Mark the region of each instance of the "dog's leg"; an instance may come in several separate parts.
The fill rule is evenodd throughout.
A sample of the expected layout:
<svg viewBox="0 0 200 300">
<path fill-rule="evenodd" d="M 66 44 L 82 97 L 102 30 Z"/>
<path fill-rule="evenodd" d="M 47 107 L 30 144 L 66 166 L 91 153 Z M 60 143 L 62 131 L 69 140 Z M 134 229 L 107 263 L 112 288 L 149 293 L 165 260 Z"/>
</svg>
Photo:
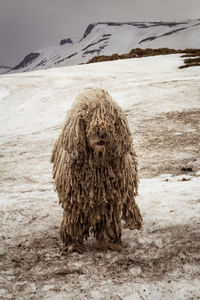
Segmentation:
<svg viewBox="0 0 200 300">
<path fill-rule="evenodd" d="M 81 224 L 81 223 L 78 218 L 77 222 L 70 222 L 69 217 L 68 219 L 64 210 L 63 219 L 61 225 L 61 237 L 64 245 L 63 250 L 63 252 L 68 252 L 68 253 L 76 251 L 77 252 L 82 253 L 84 250 L 84 246 L 83 244 L 84 238 L 87 238 L 89 234 L 89 226 L 86 225 L 88 224 Z"/>
<path fill-rule="evenodd" d="M 111 222 L 107 222 L 105 221 L 97 224 L 96 227 L 95 235 L 96 237 L 98 248 L 98 249 L 103 250 L 108 250 L 119 251 L 121 248 L 122 243 L 121 242 L 121 221 L 119 217 L 120 216 L 114 216 L 112 221 Z"/>
<path fill-rule="evenodd" d="M 131 204 L 129 198 L 126 203 L 123 205 L 122 218 L 126 223 L 125 228 L 131 229 L 132 230 L 136 229 L 140 229 L 142 225 L 142 217 L 138 206 L 135 202 L 135 200 L 132 200 Z M 129 204 L 129 205 L 126 204 L 130 203 Z"/>
</svg>

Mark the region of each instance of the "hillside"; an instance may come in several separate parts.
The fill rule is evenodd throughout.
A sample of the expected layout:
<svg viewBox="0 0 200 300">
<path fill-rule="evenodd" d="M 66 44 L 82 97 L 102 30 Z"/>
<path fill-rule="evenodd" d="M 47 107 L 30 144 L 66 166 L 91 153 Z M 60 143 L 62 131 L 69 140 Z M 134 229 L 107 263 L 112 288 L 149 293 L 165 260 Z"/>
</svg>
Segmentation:
<svg viewBox="0 0 200 300">
<path fill-rule="evenodd" d="M 0 74 L 3 74 L 11 70 L 12 68 L 13 67 L 3 66 L 0 65 Z"/>
<path fill-rule="evenodd" d="M 38 50 L 31 53 L 27 54 L 23 60 L 13 68 L 11 72 L 21 72 L 58 67 L 85 63 L 92 59 L 94 56 L 105 55 L 107 56 L 116 53 L 120 55 L 128 52 L 135 48 L 170 48 L 175 49 L 200 48 L 200 20 L 190 20 L 183 22 L 126 22 L 122 23 L 110 22 L 102 22 L 90 24 L 85 31 L 82 37 L 75 40 L 68 38 L 61 40 L 59 44 Z"/>
<path fill-rule="evenodd" d="M 200 67 L 178 69 L 184 59 L 178 54 L 161 56 L 145 57 L 138 59 L 129 59 L 67 67 L 20 74 L 12 74 L 0 76 L 0 153 L 1 169 L 0 192 L 0 279 L 1 283 L 0 296 L 1 300 L 18 299 L 117 300 L 163 299 L 184 300 L 199 298 L 200 275 L 199 261 L 200 255 L 200 158 L 199 154 L 200 134 Z M 97 250 L 94 238 L 91 236 L 86 243 L 86 251 L 81 254 L 62 255 L 59 229 L 62 217 L 62 210 L 58 203 L 58 197 L 54 190 L 50 157 L 53 145 L 61 130 L 67 112 L 75 98 L 87 86 L 105 88 L 124 110 L 129 122 L 139 163 L 139 174 L 140 182 L 137 202 L 141 210 L 144 221 L 142 229 L 138 231 L 123 230 L 122 236 L 123 246 L 121 252 L 102 252 Z"/>
<path fill-rule="evenodd" d="M 180 57 L 185 58 L 182 65 L 179 66 L 179 68 L 185 68 L 195 66 L 200 66 L 200 49 L 192 49 L 178 50 L 166 48 L 151 49 L 151 48 L 142 49 L 140 48 L 134 48 L 136 49 L 132 49 L 129 53 L 118 55 L 120 54 L 113 54 L 110 56 L 103 55 L 99 56 L 94 56 L 90 61 L 89 59 L 88 63 L 93 63 L 107 61 L 117 60 L 122 59 L 139 58 L 153 56 L 161 55 L 178 54 L 182 54 Z"/>
</svg>

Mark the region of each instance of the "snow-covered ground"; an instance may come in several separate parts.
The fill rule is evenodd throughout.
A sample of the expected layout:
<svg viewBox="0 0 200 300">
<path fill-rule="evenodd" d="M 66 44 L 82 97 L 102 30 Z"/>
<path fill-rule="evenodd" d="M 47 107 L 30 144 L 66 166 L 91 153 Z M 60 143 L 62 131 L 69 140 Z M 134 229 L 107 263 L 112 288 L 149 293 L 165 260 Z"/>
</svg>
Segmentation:
<svg viewBox="0 0 200 300">
<path fill-rule="evenodd" d="M 1 165 L 0 198 L 0 259 L 0 299 L 65 299 L 69 300 L 104 299 L 121 299 L 125 300 L 150 299 L 175 299 L 200 299 L 200 150 L 200 68 L 196 67 L 181 70 L 177 67 L 183 63 L 179 55 L 169 55 L 69 67 L 29 73 L 0 76 L 0 161 Z M 143 228 L 139 231 L 124 229 L 122 238 L 124 246 L 121 252 L 101 252 L 96 249 L 95 242 L 92 236 L 86 243 L 86 251 L 82 254 L 73 253 L 69 255 L 62 255 L 60 251 L 61 245 L 59 234 L 59 228 L 62 216 L 62 209 L 58 206 L 57 196 L 53 189 L 52 170 L 49 160 L 53 145 L 61 129 L 67 111 L 77 94 L 88 86 L 105 88 L 123 108 L 129 121 L 139 162 L 140 187 L 137 201 L 142 212 L 144 221 Z"/>
</svg>

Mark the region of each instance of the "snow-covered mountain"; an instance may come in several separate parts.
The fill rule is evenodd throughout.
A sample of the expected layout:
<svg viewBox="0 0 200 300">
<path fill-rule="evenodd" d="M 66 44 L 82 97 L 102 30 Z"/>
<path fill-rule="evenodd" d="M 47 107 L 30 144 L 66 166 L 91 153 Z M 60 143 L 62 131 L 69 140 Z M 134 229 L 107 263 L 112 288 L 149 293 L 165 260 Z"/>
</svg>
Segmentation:
<svg viewBox="0 0 200 300">
<path fill-rule="evenodd" d="M 6 66 L 1 66 L 0 64 L 0 74 L 3 74 L 11 70 L 13 68 Z"/>
<path fill-rule="evenodd" d="M 61 40 L 59 45 L 55 45 L 50 47 L 44 48 L 29 54 L 17 65 L 12 70 L 12 72 L 22 72 L 40 69 L 44 69 L 79 64 L 88 62 L 93 57 L 99 55 L 111 55 L 114 53 L 121 54 L 129 52 L 132 48 L 160 48 L 164 47 L 177 49 L 194 48 L 200 48 L 200 19 L 181 22 L 126 22 L 122 23 L 110 22 L 100 22 L 89 25 L 81 38 L 73 41 L 71 38 Z"/>
</svg>

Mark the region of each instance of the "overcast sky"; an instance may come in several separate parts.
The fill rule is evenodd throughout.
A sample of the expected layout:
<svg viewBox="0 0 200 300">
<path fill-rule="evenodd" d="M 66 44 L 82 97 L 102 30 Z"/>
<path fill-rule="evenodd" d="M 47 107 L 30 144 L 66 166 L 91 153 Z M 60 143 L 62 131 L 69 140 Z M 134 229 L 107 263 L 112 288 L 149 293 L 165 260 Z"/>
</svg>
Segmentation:
<svg viewBox="0 0 200 300">
<path fill-rule="evenodd" d="M 89 23 L 101 21 L 165 21 L 195 19 L 200 18 L 200 0 L 0 0 L 0 65 L 6 65 L 11 66 L 18 63 L 26 54 L 46 46 L 58 44 L 60 40 L 64 38 L 82 35 Z"/>
</svg>

